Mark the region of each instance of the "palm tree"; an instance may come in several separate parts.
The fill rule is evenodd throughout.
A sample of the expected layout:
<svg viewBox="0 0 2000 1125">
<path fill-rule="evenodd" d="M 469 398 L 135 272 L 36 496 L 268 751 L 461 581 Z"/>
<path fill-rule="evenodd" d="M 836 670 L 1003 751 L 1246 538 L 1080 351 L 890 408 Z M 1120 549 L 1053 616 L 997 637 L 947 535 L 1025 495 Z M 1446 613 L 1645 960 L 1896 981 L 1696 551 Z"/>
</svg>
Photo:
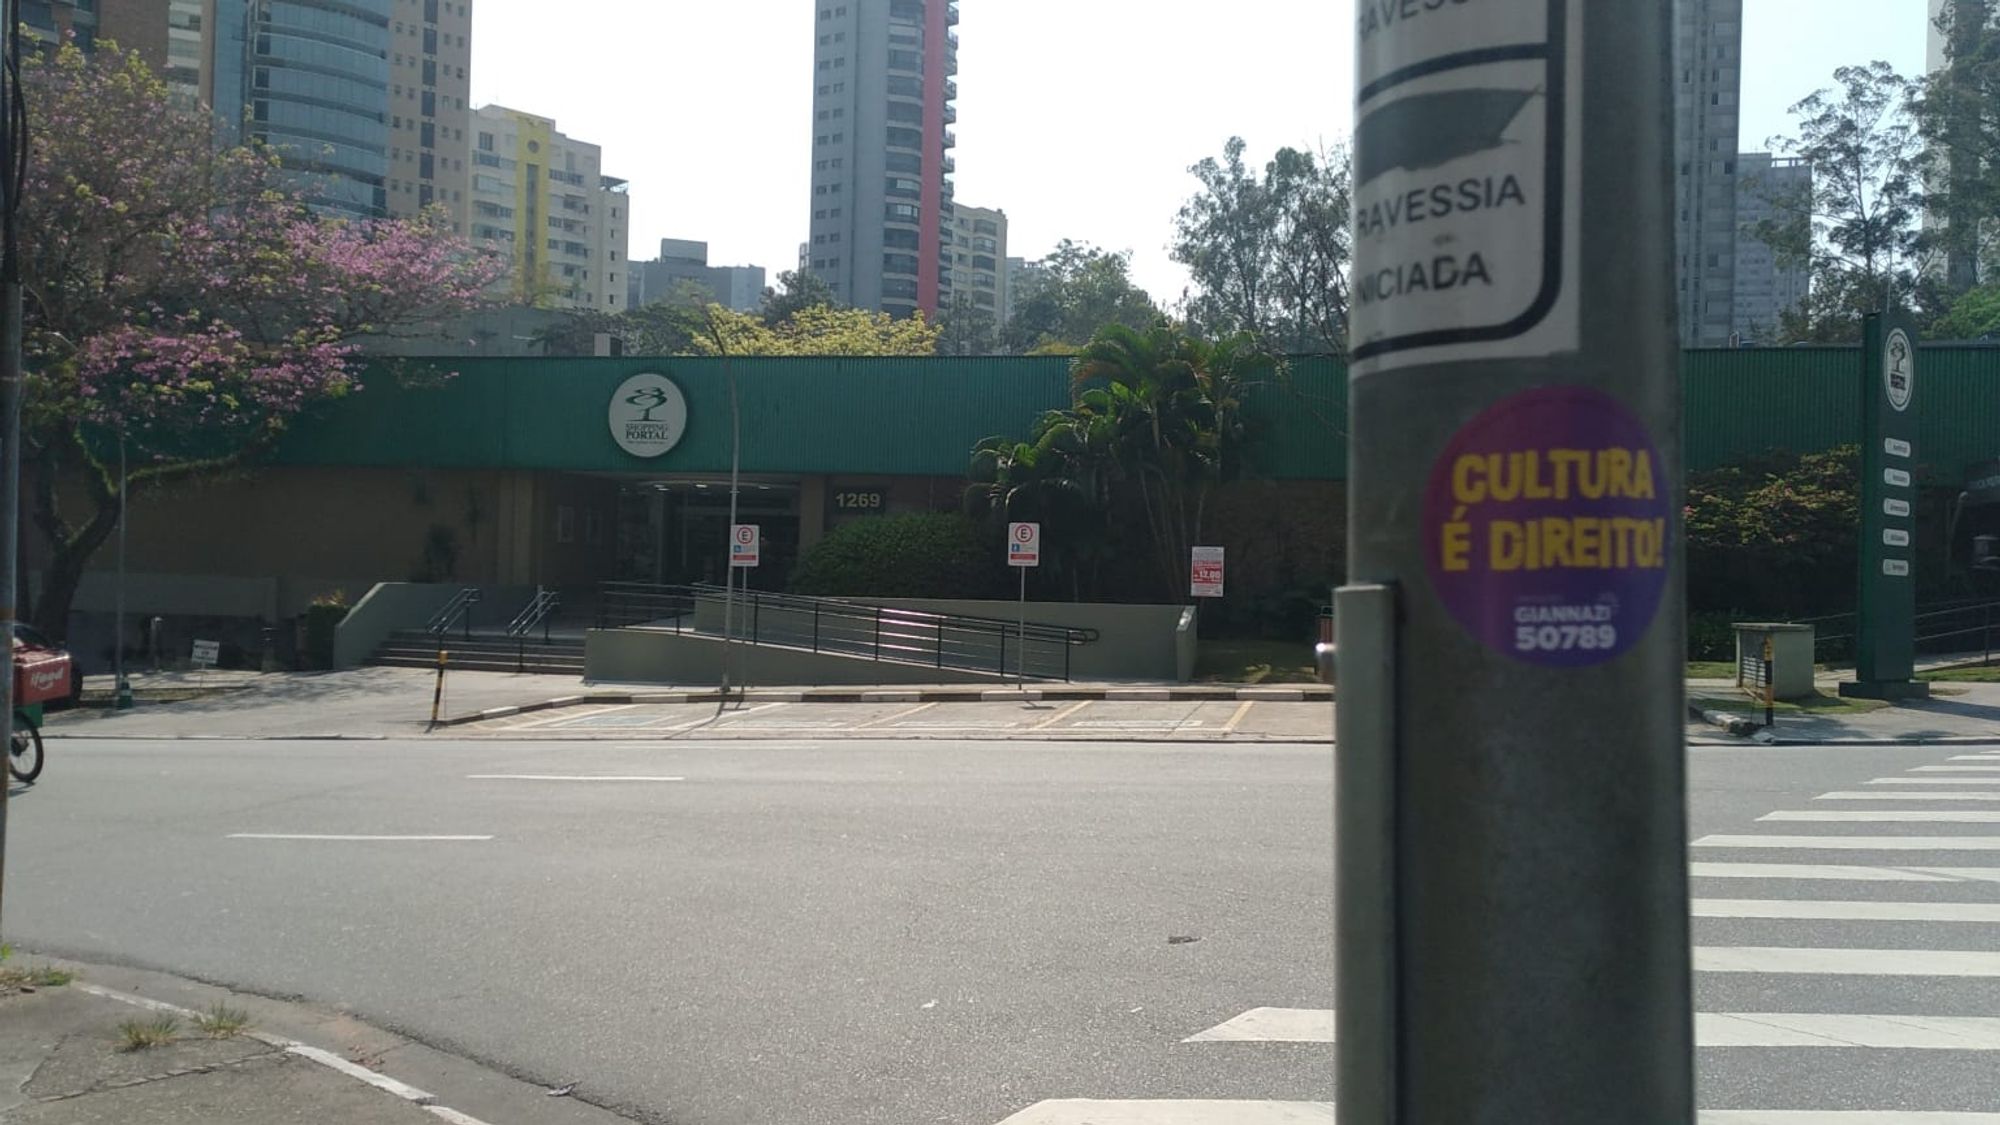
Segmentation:
<svg viewBox="0 0 2000 1125">
<path fill-rule="evenodd" d="M 1109 432 L 1102 420 L 1067 410 L 1045 412 L 1024 443 L 997 436 L 984 439 L 974 447 L 964 505 L 968 514 L 997 522 L 1030 521 L 1042 523 L 1054 571 L 1068 579 L 1073 599 L 1082 599 L 1084 570 L 1094 573 L 1102 559 L 1111 474 Z"/>
<path fill-rule="evenodd" d="M 1137 490 L 1161 578 L 1176 598 L 1186 598 L 1190 550 L 1200 538 L 1207 500 L 1215 486 L 1240 474 L 1247 439 L 1241 404 L 1246 390 L 1277 370 L 1277 361 L 1245 333 L 1213 343 L 1187 334 L 1179 325 L 1161 325 L 1143 332 L 1113 323 L 1102 328 L 1072 364 L 1077 413 L 1097 432 L 1120 481 Z"/>
</svg>

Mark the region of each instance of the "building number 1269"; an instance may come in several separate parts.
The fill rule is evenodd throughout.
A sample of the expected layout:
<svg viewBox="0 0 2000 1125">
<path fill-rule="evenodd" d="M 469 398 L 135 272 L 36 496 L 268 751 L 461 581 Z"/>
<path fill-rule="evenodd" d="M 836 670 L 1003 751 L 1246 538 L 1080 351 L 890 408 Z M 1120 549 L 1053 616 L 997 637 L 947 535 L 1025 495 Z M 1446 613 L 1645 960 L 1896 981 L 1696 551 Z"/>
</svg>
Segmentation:
<svg viewBox="0 0 2000 1125">
<path fill-rule="evenodd" d="M 836 493 L 835 499 L 837 507 L 842 510 L 880 510 L 883 505 L 883 494 L 878 491 L 850 491 Z"/>
</svg>

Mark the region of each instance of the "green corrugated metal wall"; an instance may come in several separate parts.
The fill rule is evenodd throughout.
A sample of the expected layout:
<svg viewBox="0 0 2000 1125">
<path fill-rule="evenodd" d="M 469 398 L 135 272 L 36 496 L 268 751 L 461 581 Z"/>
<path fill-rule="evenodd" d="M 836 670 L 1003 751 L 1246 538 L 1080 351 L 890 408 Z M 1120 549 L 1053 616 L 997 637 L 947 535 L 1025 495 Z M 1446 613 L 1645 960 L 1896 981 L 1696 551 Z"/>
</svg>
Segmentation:
<svg viewBox="0 0 2000 1125">
<path fill-rule="evenodd" d="M 364 392 L 297 426 L 280 449 L 279 462 L 292 464 L 512 468 L 661 473 L 726 471 L 729 463 L 729 407 L 723 360 L 629 359 L 442 360 L 458 374 L 441 386 L 407 387 L 378 372 Z M 750 359 L 733 361 L 740 386 L 746 472 L 955 476 L 965 471 L 971 445 L 992 434 L 1024 435 L 1039 413 L 1069 402 L 1068 361 L 1061 357 L 911 359 Z M 1693 351 L 1685 355 L 1687 455 L 1692 468 L 1707 468 L 1775 448 L 1813 451 L 1859 440 L 1859 353 L 1851 348 Z M 1930 481 L 1951 484 L 1969 462 L 2000 456 L 2000 348 L 1926 348 L 1917 392 L 1923 416 L 1921 457 Z M 1296 357 L 1287 383 L 1253 397 L 1250 413 L 1265 435 L 1258 470 L 1285 479 L 1341 479 L 1345 471 L 1347 414 L 1345 367 L 1331 357 Z M 680 384 L 689 401 L 689 434 L 674 452 L 650 462 L 623 454 L 608 438 L 606 412 L 614 388 L 633 373 L 663 370 Z"/>
</svg>

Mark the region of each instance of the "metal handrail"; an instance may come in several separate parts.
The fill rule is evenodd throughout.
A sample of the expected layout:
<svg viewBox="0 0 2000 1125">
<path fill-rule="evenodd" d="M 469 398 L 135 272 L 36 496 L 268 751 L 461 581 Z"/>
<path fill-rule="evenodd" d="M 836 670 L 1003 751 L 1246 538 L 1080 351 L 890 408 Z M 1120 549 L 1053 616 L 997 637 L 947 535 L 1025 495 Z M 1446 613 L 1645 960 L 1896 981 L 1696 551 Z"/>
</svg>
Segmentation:
<svg viewBox="0 0 2000 1125">
<path fill-rule="evenodd" d="M 459 590 L 426 624 L 424 631 L 441 641 L 454 625 L 462 621 L 465 629 L 465 636 L 469 641 L 471 634 L 471 608 L 483 600 L 483 593 L 478 587 L 466 587 Z"/>
<path fill-rule="evenodd" d="M 539 625 L 543 628 L 545 644 L 549 641 L 549 618 L 562 602 L 558 591 L 538 585 L 535 597 L 516 617 L 507 627 L 507 637 L 523 638 Z"/>
<path fill-rule="evenodd" d="M 753 644 L 776 644 L 878 660 L 1003 674 L 1024 671 L 1029 678 L 1066 681 L 1072 676 L 1074 648 L 1099 641 L 1099 630 L 968 615 L 944 614 L 837 599 L 744 590 L 737 637 Z M 727 591 L 711 585 L 677 586 L 611 581 L 600 586 L 598 628 L 648 628 L 692 631 L 697 604 L 724 600 Z"/>
</svg>

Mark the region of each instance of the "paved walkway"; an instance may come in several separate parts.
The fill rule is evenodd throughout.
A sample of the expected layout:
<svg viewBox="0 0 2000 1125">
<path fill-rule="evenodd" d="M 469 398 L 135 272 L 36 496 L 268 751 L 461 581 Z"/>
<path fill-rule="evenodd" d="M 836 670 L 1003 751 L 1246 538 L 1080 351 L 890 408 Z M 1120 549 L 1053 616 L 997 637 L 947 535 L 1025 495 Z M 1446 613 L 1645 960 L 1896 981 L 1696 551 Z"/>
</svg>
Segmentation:
<svg viewBox="0 0 2000 1125">
<path fill-rule="evenodd" d="M 2000 742 L 2000 684 L 1935 683 L 1932 699 L 1902 703 L 1870 711 L 1833 714 L 1778 712 L 1774 730 L 1757 734 L 1761 740 L 1789 744 L 1856 743 Z M 1762 709 L 1725 681 L 1691 681 L 1690 694 L 1715 699 L 1741 700 L 1727 709 L 1730 713 L 1762 723 Z"/>
</svg>

